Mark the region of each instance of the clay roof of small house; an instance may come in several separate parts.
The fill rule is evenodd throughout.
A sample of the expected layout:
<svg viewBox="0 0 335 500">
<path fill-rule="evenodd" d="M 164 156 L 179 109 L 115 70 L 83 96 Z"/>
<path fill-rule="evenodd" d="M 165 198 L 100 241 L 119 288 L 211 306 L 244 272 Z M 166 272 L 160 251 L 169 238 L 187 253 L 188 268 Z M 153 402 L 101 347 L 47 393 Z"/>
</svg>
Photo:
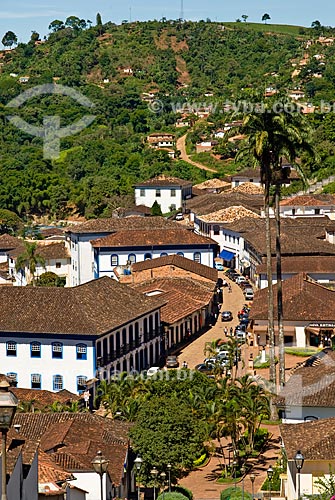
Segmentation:
<svg viewBox="0 0 335 500">
<path fill-rule="evenodd" d="M 136 263 L 132 265 L 132 272 L 136 273 L 144 270 L 157 268 L 159 267 L 172 266 L 177 267 L 216 282 L 218 278 L 218 271 L 215 269 L 205 265 L 196 262 L 192 260 L 176 254 L 153 259 L 149 259 L 141 262 Z"/>
<path fill-rule="evenodd" d="M 20 433 L 39 443 L 40 451 L 47 451 L 49 456 L 56 465 L 67 472 L 83 471 L 92 471 L 92 461 L 99 449 L 109 461 L 108 472 L 111 479 L 116 485 L 120 484 L 124 473 L 124 465 L 128 448 L 128 433 L 131 426 L 127 423 L 113 420 L 88 413 L 17 413 L 14 419 L 14 424 L 21 424 Z"/>
<path fill-rule="evenodd" d="M 217 194 L 211 193 L 199 195 L 192 199 L 187 201 L 187 208 L 199 216 L 204 215 L 234 206 L 241 206 L 259 215 L 264 205 L 264 196 L 259 194 L 251 194 L 229 191 L 231 192 L 222 192 Z"/>
<path fill-rule="evenodd" d="M 331 408 L 335 408 L 335 352 L 331 349 L 325 349 L 305 360 L 298 368 L 296 368 L 284 387 L 276 398 L 275 401 L 277 405 L 282 406 L 316 407 Z"/>
<path fill-rule="evenodd" d="M 225 222 L 229 223 L 246 217 L 253 218 L 260 218 L 256 213 L 249 210 L 242 206 L 232 206 L 204 215 L 198 217 L 205 222 Z"/>
<path fill-rule="evenodd" d="M 1 235 L 0 236 L 0 249 L 3 250 L 11 250 L 17 247 L 22 245 L 22 240 L 8 234 L 3 234 Z"/>
<path fill-rule="evenodd" d="M 66 229 L 68 233 L 80 234 L 113 233 L 122 230 L 157 229 L 169 227 L 175 227 L 176 222 L 167 220 L 165 218 L 158 216 L 153 217 L 132 216 L 128 217 L 119 218 L 115 217 L 104 219 L 93 219 L 80 224 L 74 225 Z"/>
<path fill-rule="evenodd" d="M 70 253 L 64 242 L 58 242 L 54 243 L 46 243 L 38 245 L 38 254 L 46 260 L 57 259 L 64 260 L 70 258 Z"/>
<path fill-rule="evenodd" d="M 147 247 L 170 246 L 176 246 L 180 247 L 192 245 L 218 245 L 215 241 L 209 238 L 198 235 L 191 231 L 178 226 L 178 228 L 169 229 L 137 230 L 130 231 L 126 230 L 122 230 L 110 235 L 91 241 L 91 243 L 94 248 L 119 247 Z"/>
<path fill-rule="evenodd" d="M 328 418 L 310 422 L 305 422 L 298 424 L 281 424 L 280 430 L 288 459 L 293 460 L 297 450 L 301 450 L 306 461 L 320 461 L 333 462 L 335 455 L 335 418 Z"/>
<path fill-rule="evenodd" d="M 132 285 L 133 288 L 145 294 L 159 292 L 161 297 L 168 302 L 161 308 L 161 320 L 166 323 L 172 324 L 184 318 L 208 305 L 213 297 L 214 289 L 213 284 L 189 278 L 157 278 L 140 283 Z"/>
<path fill-rule="evenodd" d="M 136 184 L 133 186 L 138 187 L 166 187 L 183 187 L 190 186 L 192 185 L 192 181 L 188 181 L 183 179 L 178 178 L 169 176 L 161 175 Z"/>
<path fill-rule="evenodd" d="M 16 387 L 12 387 L 11 390 L 19 400 L 19 405 L 23 403 L 31 403 L 35 410 L 41 410 L 50 405 L 56 402 L 60 402 L 62 404 L 71 404 L 72 402 L 76 402 L 80 400 L 81 396 L 72 393 L 66 390 L 65 389 L 57 392 L 54 392 L 45 390 L 29 389 Z"/>
<path fill-rule="evenodd" d="M 334 316 L 333 312 L 335 304 L 335 291 L 331 290 L 309 278 L 306 274 L 301 273 L 283 281 L 282 287 L 283 291 L 283 300 L 284 320 L 289 321 L 334 321 Z M 268 291 L 267 288 L 255 291 L 254 299 L 250 313 L 250 318 L 254 320 L 266 319 L 268 317 L 267 300 L 267 295 Z M 275 317 L 277 313 L 277 307 L 274 303 Z M 276 294 L 277 285 L 274 285 L 274 294 Z"/>
<path fill-rule="evenodd" d="M 107 277 L 103 277 L 77 287 L 69 288 L 41 287 L 0 287 L 1 314 L 0 319 L 0 332 L 18 332 L 34 334 L 54 334 L 87 335 L 98 336 L 114 329 L 158 308 L 160 304 L 146 297 L 127 286 Z"/>
</svg>

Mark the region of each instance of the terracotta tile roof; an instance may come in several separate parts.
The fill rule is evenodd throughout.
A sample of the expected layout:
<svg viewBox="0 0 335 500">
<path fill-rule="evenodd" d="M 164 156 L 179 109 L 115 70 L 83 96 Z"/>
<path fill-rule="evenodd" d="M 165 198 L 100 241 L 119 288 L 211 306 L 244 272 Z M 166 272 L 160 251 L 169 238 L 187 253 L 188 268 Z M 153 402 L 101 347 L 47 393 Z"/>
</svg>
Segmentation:
<svg viewBox="0 0 335 500">
<path fill-rule="evenodd" d="M 224 180 L 216 178 L 212 179 L 209 179 L 199 184 L 193 186 L 193 188 L 200 189 L 200 190 L 205 189 L 219 189 L 226 188 L 230 186 L 230 183 Z"/>
<path fill-rule="evenodd" d="M 253 178 L 260 178 L 260 168 L 249 168 L 236 173 L 231 176 L 232 179 L 239 178 L 246 178 L 244 177 Z"/>
<path fill-rule="evenodd" d="M 280 202 L 280 206 L 294 206 L 292 207 L 301 206 L 331 206 L 335 205 L 335 195 L 319 194 L 321 195 L 305 195 L 297 196 L 285 199 Z"/>
<path fill-rule="evenodd" d="M 326 349 L 315 355 L 309 358 L 298 368 L 293 373 L 285 386 L 280 392 L 276 400 L 277 405 L 313 407 L 335 408 L 335 352 L 330 349 Z"/>
<path fill-rule="evenodd" d="M 37 452 L 38 448 L 38 444 L 35 440 L 29 439 L 21 433 L 17 432 L 12 426 L 8 432 L 7 439 L 7 460 L 6 469 L 8 474 L 11 474 L 15 467 L 18 458 L 21 452 L 23 466 L 24 465 L 30 467 L 33 462 Z"/>
<path fill-rule="evenodd" d="M 47 483 L 51 482 L 55 483 L 60 481 L 64 482 L 68 479 L 72 479 L 73 477 L 72 473 L 67 472 L 55 462 L 49 454 L 39 451 L 38 456 L 38 483 Z"/>
<path fill-rule="evenodd" d="M 1 235 L 0 236 L 0 249 L 3 250 L 8 250 L 16 248 L 18 246 L 22 245 L 22 240 L 19 239 L 8 234 L 3 234 Z"/>
<path fill-rule="evenodd" d="M 224 209 L 198 217 L 202 220 L 206 222 L 231 222 L 236 221 L 242 218 L 248 217 L 249 218 L 259 218 L 259 215 L 249 210 L 242 206 L 231 206 Z"/>
<path fill-rule="evenodd" d="M 45 259 L 47 262 L 47 260 L 56 259 L 69 259 L 70 257 L 70 253 L 64 242 L 56 242 L 58 243 L 39 244 L 38 247 L 38 251 L 39 255 Z"/>
<path fill-rule="evenodd" d="M 152 292 L 160 291 L 161 295 L 168 303 L 161 308 L 161 318 L 163 322 L 171 324 L 182 319 L 203 307 L 207 306 L 210 302 L 213 296 L 214 289 L 213 284 L 188 278 L 158 278 L 137 284 L 131 286 L 144 294 Z"/>
<path fill-rule="evenodd" d="M 0 332 L 24 332 L 33 334 L 56 333 L 78 335 L 82 334 L 96 336 L 112 330 L 159 307 L 157 301 L 153 302 L 150 298 L 138 293 L 127 286 L 107 277 L 104 277 L 73 288 L 35 287 L 0 287 L 0 301 L 1 305 L 0 326 Z"/>
<path fill-rule="evenodd" d="M 314 217 L 292 219 L 283 217 L 281 227 L 281 239 L 282 255 L 335 255 L 335 246 L 325 240 L 325 231 L 327 227 L 333 225 L 333 221 L 326 217 L 315 218 Z M 263 218 L 252 221 L 249 217 L 248 220 L 243 220 L 224 226 L 243 235 L 243 238 L 262 256 L 266 256 L 265 225 L 265 219 Z M 272 249 L 272 254 L 275 255 L 275 221 L 271 219 Z"/>
<path fill-rule="evenodd" d="M 66 390 L 62 390 L 55 393 L 50 391 L 44 390 L 30 389 L 18 388 L 14 387 L 16 388 L 11 388 L 11 390 L 19 400 L 19 403 L 23 403 L 25 402 L 29 403 L 33 402 L 33 406 L 36 410 L 43 409 L 47 406 L 55 402 L 59 402 L 63 404 L 71 404 L 72 402 L 79 401 L 81 397 Z"/>
<path fill-rule="evenodd" d="M 138 187 L 142 187 L 140 186 L 147 187 L 149 186 L 156 187 L 154 186 L 161 187 L 165 186 L 170 187 L 182 187 L 191 186 L 192 182 L 183 179 L 161 175 L 157 177 L 138 183 L 133 186 Z"/>
<path fill-rule="evenodd" d="M 44 228 L 40 229 L 40 233 L 43 237 L 44 238 L 48 238 L 52 236 L 64 236 L 64 228 L 56 227 L 51 227 L 49 228 Z"/>
<path fill-rule="evenodd" d="M 142 262 L 136 263 L 132 265 L 132 272 L 138 272 L 149 269 L 153 269 L 158 267 L 169 266 L 174 266 L 198 275 L 208 279 L 216 282 L 218 278 L 218 271 L 215 269 L 205 265 L 196 262 L 179 255 L 175 254 L 149 260 L 149 259 Z"/>
<path fill-rule="evenodd" d="M 115 233 L 96 240 L 91 241 L 91 243 L 94 248 L 119 247 L 152 247 L 167 246 L 171 245 L 179 247 L 193 245 L 218 245 L 215 241 L 209 238 L 198 235 L 188 229 L 174 228 L 172 229 L 135 230 L 130 231 L 126 230 L 122 230 Z"/>
<path fill-rule="evenodd" d="M 246 209 L 254 212 L 259 215 L 264 205 L 264 196 L 259 194 L 249 194 L 238 192 L 233 192 L 231 191 L 226 193 L 224 192 L 217 194 L 206 194 L 200 195 L 186 202 L 187 208 L 199 216 L 204 215 L 221 210 L 225 208 L 229 208 L 231 206 L 242 206 Z"/>
<path fill-rule="evenodd" d="M 334 256 L 310 256 L 306 255 L 304 256 L 286 256 L 282 257 L 282 272 L 285 273 L 317 273 L 335 273 L 334 264 Z M 256 273 L 258 274 L 267 272 L 266 266 L 266 262 L 265 262 L 256 267 Z M 273 272 L 277 271 L 276 270 L 276 259 L 272 257 L 271 264 Z"/>
<path fill-rule="evenodd" d="M 302 273 L 283 281 L 283 300 L 284 320 L 289 321 L 334 321 L 335 291 L 331 290 L 312 280 Z M 250 314 L 250 319 L 267 319 L 267 288 L 256 291 Z M 274 303 L 275 318 L 277 313 L 277 305 Z M 274 285 L 274 297 L 276 293 L 277 285 Z"/>
<path fill-rule="evenodd" d="M 124 471 L 124 463 L 128 448 L 128 433 L 131 426 L 125 422 L 115 421 L 87 413 L 45 413 L 23 414 L 17 413 L 13 423 L 21 425 L 20 433 L 39 443 L 42 451 L 48 450 L 51 458 L 58 466 L 69 472 L 78 471 L 92 471 L 91 462 L 100 449 L 109 461 L 108 474 L 116 485 L 120 484 Z"/>
<path fill-rule="evenodd" d="M 113 233 L 120 230 L 145 229 L 157 229 L 169 227 L 175 227 L 176 223 L 173 221 L 169 221 L 162 217 L 152 217 L 133 216 L 129 217 L 100 219 L 93 219 L 80 224 L 71 226 L 66 229 L 66 232 L 70 233 L 79 234 Z"/>
<path fill-rule="evenodd" d="M 299 424 L 284 424 L 279 427 L 284 444 L 288 459 L 293 460 L 297 450 L 301 450 L 304 456 L 305 460 L 334 462 L 335 453 L 335 418 L 328 418 L 310 422 L 306 422 Z"/>
</svg>

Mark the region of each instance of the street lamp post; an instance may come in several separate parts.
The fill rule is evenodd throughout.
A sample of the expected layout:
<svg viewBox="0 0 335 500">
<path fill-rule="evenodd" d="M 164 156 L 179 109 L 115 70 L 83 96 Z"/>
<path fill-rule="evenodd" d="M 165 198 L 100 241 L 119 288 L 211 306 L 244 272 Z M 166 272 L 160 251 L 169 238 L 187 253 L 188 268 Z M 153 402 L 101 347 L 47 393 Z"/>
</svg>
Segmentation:
<svg viewBox="0 0 335 500">
<path fill-rule="evenodd" d="M 93 467 L 95 472 L 100 475 L 100 494 L 101 500 L 103 500 L 103 476 L 106 472 L 108 467 L 109 462 L 103 455 L 101 451 L 98 451 L 96 456 L 91 463 Z"/>
<path fill-rule="evenodd" d="M 139 476 L 138 478 L 142 465 L 143 461 L 141 457 L 138 455 L 134 461 L 135 469 L 136 467 L 136 472 L 137 486 L 138 500 L 140 500 L 140 487 Z"/>
<path fill-rule="evenodd" d="M 254 500 L 254 486 L 255 478 L 256 478 L 255 474 L 250 474 L 250 479 L 252 486 L 252 497 Z"/>
<path fill-rule="evenodd" d="M 14 417 L 18 403 L 18 401 L 14 394 L 8 390 L 10 384 L 4 379 L 0 384 L 0 428 L 2 435 L 1 451 L 2 461 L 2 467 L 1 472 L 2 476 L 1 483 L 1 500 L 7 500 L 7 495 L 6 488 L 7 490 L 6 473 L 6 441 L 7 433 L 10 427 Z"/>
<path fill-rule="evenodd" d="M 271 482 L 273 477 L 274 471 L 272 467 L 270 466 L 267 471 L 267 475 L 269 483 L 270 498 L 271 500 Z"/>
<path fill-rule="evenodd" d="M 165 472 L 162 472 L 160 475 L 161 480 L 162 484 L 162 500 L 164 500 L 164 494 L 165 496 L 164 490 L 165 486 L 166 474 Z"/>
<path fill-rule="evenodd" d="M 299 500 L 300 496 L 300 476 L 301 470 L 303 466 L 304 462 L 304 457 L 300 450 L 298 450 L 294 458 L 295 465 L 298 473 L 297 474 L 297 497 Z"/>
<path fill-rule="evenodd" d="M 154 483 L 153 490 L 154 496 L 154 500 L 156 500 L 156 480 L 158 475 L 158 471 L 156 467 L 152 467 L 154 468 L 150 471 L 152 478 L 153 476 Z"/>
<path fill-rule="evenodd" d="M 168 473 L 168 491 L 171 492 L 171 470 L 172 466 L 169 462 L 167 465 Z"/>
<path fill-rule="evenodd" d="M 235 460 L 233 461 L 234 475 L 234 488 L 236 491 L 236 471 L 237 461 Z"/>
<path fill-rule="evenodd" d="M 245 467 L 243 466 L 241 467 L 242 479 L 242 500 L 244 500 L 244 481 Z"/>
</svg>

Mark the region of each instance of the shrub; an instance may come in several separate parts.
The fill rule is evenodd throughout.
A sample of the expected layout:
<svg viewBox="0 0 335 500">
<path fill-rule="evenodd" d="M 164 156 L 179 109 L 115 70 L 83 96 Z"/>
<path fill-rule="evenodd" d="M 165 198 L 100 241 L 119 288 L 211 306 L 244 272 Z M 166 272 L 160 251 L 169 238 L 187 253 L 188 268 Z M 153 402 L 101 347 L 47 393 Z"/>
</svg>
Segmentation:
<svg viewBox="0 0 335 500">
<path fill-rule="evenodd" d="M 157 498 L 157 500 L 189 500 L 187 499 L 189 498 L 181 493 L 175 491 L 173 492 L 164 492 L 164 495 L 162 492 Z"/>
<path fill-rule="evenodd" d="M 194 460 L 193 464 L 194 466 L 195 467 L 199 467 L 203 465 L 206 462 L 207 458 L 207 454 L 205 451 L 205 453 L 201 455 L 198 459 Z"/>
<path fill-rule="evenodd" d="M 220 500 L 240 500 L 244 497 L 244 500 L 252 500 L 252 495 L 244 490 L 244 496 L 241 488 L 230 487 L 222 491 L 221 492 L 220 496 Z"/>
<path fill-rule="evenodd" d="M 192 491 L 185 487 L 181 485 L 174 485 L 176 486 L 172 486 L 172 491 L 174 491 L 180 493 L 188 498 L 188 500 L 193 500 L 193 495 Z"/>
</svg>

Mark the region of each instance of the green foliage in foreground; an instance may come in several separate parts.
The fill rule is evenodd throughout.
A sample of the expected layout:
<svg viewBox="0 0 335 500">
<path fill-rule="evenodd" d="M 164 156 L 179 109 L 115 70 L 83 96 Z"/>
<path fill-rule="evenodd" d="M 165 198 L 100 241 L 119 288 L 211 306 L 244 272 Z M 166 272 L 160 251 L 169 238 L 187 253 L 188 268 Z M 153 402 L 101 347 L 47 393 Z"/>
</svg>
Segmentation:
<svg viewBox="0 0 335 500">
<path fill-rule="evenodd" d="M 175 485 L 173 486 L 172 487 L 172 491 L 180 493 L 188 498 L 188 500 L 193 500 L 193 492 L 184 486 L 180 485 Z"/>
<path fill-rule="evenodd" d="M 244 500 L 252 500 L 252 495 L 244 490 L 244 495 L 243 497 L 243 492 L 241 488 L 237 487 L 231 487 L 221 491 L 220 496 L 220 500 Z"/>
<path fill-rule="evenodd" d="M 165 492 L 160 494 L 157 498 L 157 500 L 188 500 L 188 497 L 179 492 L 173 491 L 171 492 Z"/>
<path fill-rule="evenodd" d="M 312 355 L 317 354 L 321 349 L 314 347 L 301 348 L 299 347 L 291 347 L 289 348 L 285 348 L 285 353 L 288 354 L 297 356 L 302 357 L 308 357 Z"/>
</svg>

